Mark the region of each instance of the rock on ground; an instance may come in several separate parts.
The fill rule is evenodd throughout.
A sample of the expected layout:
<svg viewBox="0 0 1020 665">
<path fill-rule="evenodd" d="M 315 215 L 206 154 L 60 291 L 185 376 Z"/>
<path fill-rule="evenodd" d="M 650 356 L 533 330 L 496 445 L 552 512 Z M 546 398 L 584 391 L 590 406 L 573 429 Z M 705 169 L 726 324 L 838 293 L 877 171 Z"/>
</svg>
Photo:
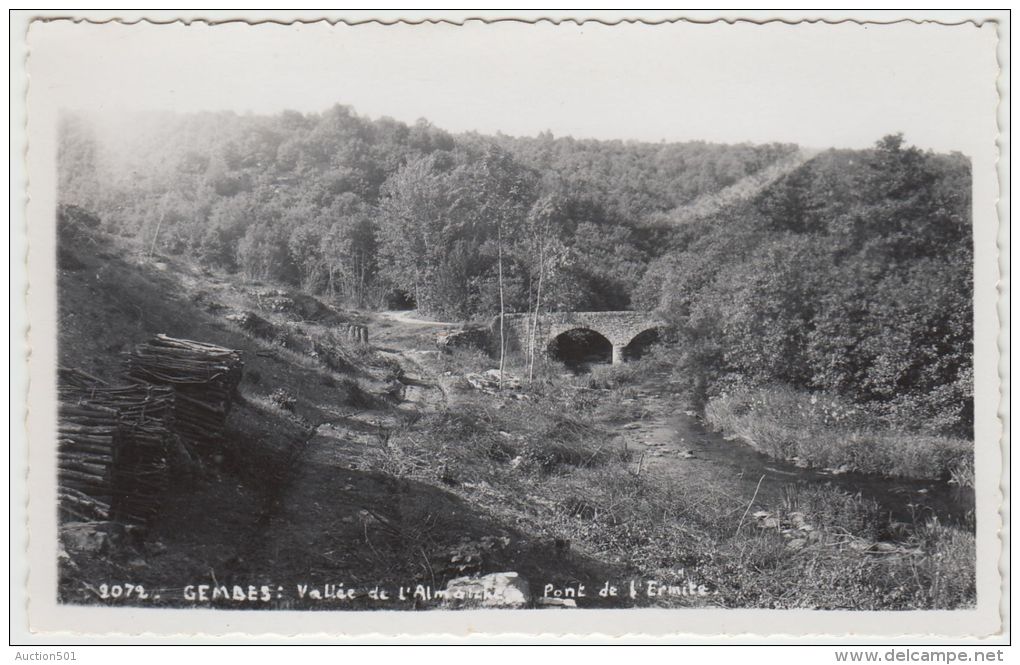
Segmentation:
<svg viewBox="0 0 1020 665">
<path fill-rule="evenodd" d="M 66 551 L 70 553 L 80 552 L 94 554 L 107 552 L 110 548 L 112 540 L 123 537 L 124 528 L 119 524 L 111 522 L 71 522 L 61 525 L 59 532 L 59 539 Z"/>
<path fill-rule="evenodd" d="M 452 608 L 523 608 L 529 603 L 530 591 L 527 581 L 515 572 L 502 572 L 481 576 L 461 577 L 450 580 L 447 585 L 444 603 Z"/>
<path fill-rule="evenodd" d="M 456 348 L 472 348 L 480 350 L 484 350 L 488 348 L 489 342 L 488 331 L 481 328 L 466 328 L 457 330 L 443 332 L 437 335 L 436 342 L 438 347 L 443 350 L 449 352 Z"/>
</svg>

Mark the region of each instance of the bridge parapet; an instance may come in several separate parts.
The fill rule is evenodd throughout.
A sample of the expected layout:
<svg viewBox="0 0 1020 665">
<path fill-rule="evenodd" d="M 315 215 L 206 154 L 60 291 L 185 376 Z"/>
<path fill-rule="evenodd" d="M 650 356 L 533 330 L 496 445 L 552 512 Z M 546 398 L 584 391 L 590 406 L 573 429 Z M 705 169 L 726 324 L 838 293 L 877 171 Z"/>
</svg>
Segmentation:
<svg viewBox="0 0 1020 665">
<path fill-rule="evenodd" d="M 538 346 L 543 349 L 563 333 L 578 329 L 591 330 L 605 337 L 612 346 L 613 364 L 623 361 L 623 350 L 638 335 L 648 330 L 660 327 L 665 324 L 660 318 L 649 312 L 635 311 L 604 311 L 600 312 L 551 312 L 539 315 L 535 338 Z M 508 339 L 508 347 L 512 349 L 524 349 L 531 338 L 533 316 L 525 313 L 514 313 L 505 315 L 505 329 Z M 494 341 L 499 339 L 499 316 L 493 318 L 491 326 Z"/>
</svg>

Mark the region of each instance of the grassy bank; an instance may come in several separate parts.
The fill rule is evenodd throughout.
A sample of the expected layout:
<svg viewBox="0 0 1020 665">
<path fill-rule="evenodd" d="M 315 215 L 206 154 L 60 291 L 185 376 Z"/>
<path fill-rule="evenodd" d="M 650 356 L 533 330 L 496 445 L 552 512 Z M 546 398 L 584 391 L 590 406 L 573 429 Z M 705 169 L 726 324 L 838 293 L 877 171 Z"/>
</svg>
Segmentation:
<svg viewBox="0 0 1020 665">
<path fill-rule="evenodd" d="M 705 417 L 708 424 L 727 435 L 736 437 L 764 453 L 782 459 L 796 459 L 809 466 L 907 478 L 951 480 L 964 486 L 973 486 L 973 444 L 968 441 L 935 434 L 913 433 L 892 430 L 864 411 L 829 395 L 809 394 L 782 387 L 765 388 L 741 388 L 710 400 L 705 407 Z"/>
<path fill-rule="evenodd" d="M 919 517 L 910 524 L 895 523 L 873 501 L 828 487 L 795 487 L 768 502 L 713 477 L 679 477 L 671 471 L 648 464 L 619 436 L 621 419 L 641 416 L 642 400 L 626 401 L 645 386 L 651 364 L 636 363 L 574 377 L 555 365 L 541 367 L 533 384 L 491 396 L 458 383 L 450 408 L 426 415 L 395 431 L 384 446 L 367 450 L 361 462 L 366 468 L 404 479 L 442 485 L 503 523 L 596 560 L 614 565 L 633 578 L 676 584 L 693 581 L 708 589 L 708 596 L 639 598 L 637 604 L 789 608 L 901 609 L 965 607 L 974 603 L 974 538 L 969 531 Z M 485 358 L 460 352 L 441 361 L 444 372 L 485 370 Z"/>
</svg>

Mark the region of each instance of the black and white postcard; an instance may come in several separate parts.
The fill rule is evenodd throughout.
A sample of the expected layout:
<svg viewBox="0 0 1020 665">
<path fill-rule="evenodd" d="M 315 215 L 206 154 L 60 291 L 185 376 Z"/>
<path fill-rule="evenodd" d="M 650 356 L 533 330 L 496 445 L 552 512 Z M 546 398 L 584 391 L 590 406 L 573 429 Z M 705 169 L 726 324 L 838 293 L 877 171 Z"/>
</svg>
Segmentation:
<svg viewBox="0 0 1020 665">
<path fill-rule="evenodd" d="M 11 450 L 23 495 L 11 547 L 32 634 L 252 636 L 450 634 L 593 635 L 979 637 L 998 634 L 1003 620 L 1004 404 L 999 386 L 1009 379 L 1000 324 L 1009 304 L 996 286 L 1007 267 L 1008 201 L 999 184 L 1009 153 L 1001 138 L 1003 23 L 993 17 L 778 17 L 648 16 L 543 20 L 531 15 L 405 21 L 362 14 L 295 21 L 161 15 L 138 21 L 54 14 L 26 21 L 24 190 L 27 249 L 26 348 L 27 434 L 15 435 Z"/>
</svg>

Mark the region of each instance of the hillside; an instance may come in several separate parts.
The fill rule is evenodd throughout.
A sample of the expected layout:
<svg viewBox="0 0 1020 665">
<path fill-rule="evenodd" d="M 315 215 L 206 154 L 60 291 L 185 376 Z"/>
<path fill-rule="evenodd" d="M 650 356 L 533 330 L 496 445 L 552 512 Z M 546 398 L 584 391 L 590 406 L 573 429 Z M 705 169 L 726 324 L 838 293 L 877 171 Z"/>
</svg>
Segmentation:
<svg viewBox="0 0 1020 665">
<path fill-rule="evenodd" d="M 703 194 L 690 202 L 676 207 L 667 215 L 671 222 L 681 224 L 717 216 L 728 209 L 736 209 L 739 204 L 755 198 L 772 187 L 783 178 L 802 166 L 805 162 L 813 157 L 817 151 L 799 149 L 774 162 L 765 168 L 756 171 L 717 191 Z"/>
<path fill-rule="evenodd" d="M 689 397 L 702 405 L 721 395 L 788 387 L 817 396 L 828 395 L 847 401 L 861 428 L 889 427 L 900 432 L 926 432 L 971 438 L 973 389 L 972 252 L 970 165 L 963 155 L 938 155 L 905 145 L 901 136 L 889 136 L 867 151 L 831 150 L 820 153 L 745 196 L 678 225 L 670 249 L 651 262 L 633 296 L 638 308 L 661 311 L 674 325 L 687 350 L 677 370 L 699 379 Z"/>
<path fill-rule="evenodd" d="M 251 279 L 271 279 L 362 307 L 416 299 L 423 312 L 461 317 L 492 313 L 498 301 L 497 224 L 507 247 L 504 294 L 512 309 L 524 311 L 535 298 L 539 272 L 561 272 L 545 295 L 551 307 L 609 311 L 630 306 L 635 276 L 660 254 L 670 228 L 657 217 L 766 175 L 798 152 L 795 146 L 601 141 L 543 135 L 532 138 L 448 133 L 423 120 L 412 126 L 386 119 L 371 120 L 339 105 L 323 113 L 241 116 L 229 113 L 104 115 L 64 114 L 60 129 L 60 200 L 95 212 L 107 231 L 138 239 L 164 253 L 194 255 L 207 267 L 242 273 Z M 535 265 L 539 243 L 549 250 L 548 266 Z"/>
<path fill-rule="evenodd" d="M 465 572 L 513 569 L 537 578 L 568 579 L 607 576 L 610 568 L 579 554 L 560 555 L 553 541 L 526 534 L 444 489 L 437 475 L 434 485 L 380 472 L 372 452 L 385 445 L 390 434 L 441 404 L 418 401 L 414 388 L 417 363 L 400 352 L 383 353 L 334 336 L 335 331 L 367 317 L 318 305 L 328 314 L 309 321 L 308 310 L 293 306 L 308 297 L 211 273 L 179 258 L 146 255 L 143 249 L 93 231 L 65 228 L 61 252 L 59 275 L 60 363 L 117 384 L 127 349 L 159 333 L 226 346 L 241 351 L 245 366 L 239 397 L 228 419 L 229 447 L 211 461 L 172 469 L 172 481 L 157 519 L 144 531 L 115 530 L 101 557 L 78 551 L 68 542 L 61 569 L 61 597 L 68 602 L 98 602 L 96 589 L 83 581 L 128 579 L 149 589 L 163 589 L 159 604 L 187 605 L 182 585 L 284 584 L 290 592 L 299 584 L 341 581 L 393 585 L 419 580 L 434 586 Z M 288 594 L 272 606 L 326 609 L 322 604 Z M 434 328 L 414 326 L 392 338 L 398 342 L 430 335 Z M 302 347 L 310 339 L 329 340 L 333 357 Z M 471 550 L 496 541 L 499 548 L 483 547 L 485 560 L 469 557 Z M 367 597 L 350 603 L 356 607 L 373 606 Z M 467 564 L 451 558 L 464 549 Z M 392 324 L 382 320 L 374 333 Z M 229 598 L 215 605 L 236 606 Z"/>
<path fill-rule="evenodd" d="M 243 379 L 228 421 L 228 444 L 219 456 L 173 468 L 158 516 L 144 528 L 95 525 L 105 535 L 97 549 L 67 534 L 61 561 L 60 594 L 66 602 L 240 608 L 345 609 L 411 609 L 460 605 L 431 594 L 488 573 L 531 589 L 520 602 L 527 607 L 563 607 L 565 592 L 578 607 L 677 606 L 876 608 L 967 606 L 973 598 L 971 519 L 938 483 L 897 481 L 892 492 L 869 480 L 874 499 L 853 493 L 863 480 L 851 475 L 810 474 L 752 452 L 704 429 L 696 417 L 676 412 L 678 386 L 659 356 L 579 377 L 552 363 L 540 365 L 538 380 L 525 386 L 520 364 L 509 365 L 507 391 L 485 389 L 484 374 L 496 361 L 473 349 L 439 352 L 435 334 L 452 326 L 403 315 L 342 311 L 299 292 L 219 273 L 70 222 L 64 214 L 59 269 L 60 363 L 115 382 L 130 346 L 160 332 L 238 349 L 244 361 Z M 155 594 L 143 599 L 105 597 L 89 580 L 129 580 Z M 916 521 L 902 512 L 903 492 L 947 523 Z M 197 596 L 199 586 L 226 591 L 214 600 Z M 594 593 L 608 584 L 624 591 L 613 596 Z M 394 595 L 384 603 L 371 590 L 384 588 Z M 335 595 L 339 583 L 354 591 L 350 598 Z M 365 326 L 370 343 L 349 333 Z M 909 575 L 917 584 L 907 588 L 895 581 Z"/>
<path fill-rule="evenodd" d="M 319 115 L 147 114 L 125 120 L 66 114 L 60 127 L 59 362 L 100 379 L 120 382 L 126 356 L 138 358 L 138 345 L 160 334 L 224 348 L 210 351 L 236 364 L 210 370 L 188 341 L 185 384 L 212 385 L 235 402 L 215 451 L 193 455 L 171 446 L 152 466 L 171 472 L 164 511 L 147 529 L 114 524 L 102 557 L 79 557 L 69 537 L 62 592 L 69 601 L 96 601 L 85 580 L 127 576 L 170 591 L 182 581 L 299 587 L 309 581 L 440 589 L 495 574 L 500 585 L 531 585 L 526 607 L 548 606 L 538 590 L 651 583 L 710 592 L 592 597 L 579 606 L 700 605 L 876 609 L 961 607 L 973 603 L 974 492 L 971 168 L 966 156 L 923 151 L 890 134 L 869 149 L 809 151 L 783 145 L 666 144 L 451 134 L 428 124 L 366 119 L 339 105 Z M 643 310 L 657 325 L 630 363 L 599 365 L 614 345 L 599 330 L 570 329 L 532 349 L 502 347 L 487 327 L 495 315 Z M 111 464 L 127 480 L 149 477 L 89 439 L 65 453 L 65 475 L 89 488 Z M 302 594 L 262 600 L 280 607 L 321 607 Z M 218 433 L 225 408 L 219 401 L 200 424 Z M 85 409 L 84 419 L 109 424 L 110 411 Z M 196 409 L 193 394 L 174 386 L 175 398 Z M 169 605 L 194 602 L 172 590 Z M 236 395 L 225 378 L 241 376 Z"/>
</svg>

